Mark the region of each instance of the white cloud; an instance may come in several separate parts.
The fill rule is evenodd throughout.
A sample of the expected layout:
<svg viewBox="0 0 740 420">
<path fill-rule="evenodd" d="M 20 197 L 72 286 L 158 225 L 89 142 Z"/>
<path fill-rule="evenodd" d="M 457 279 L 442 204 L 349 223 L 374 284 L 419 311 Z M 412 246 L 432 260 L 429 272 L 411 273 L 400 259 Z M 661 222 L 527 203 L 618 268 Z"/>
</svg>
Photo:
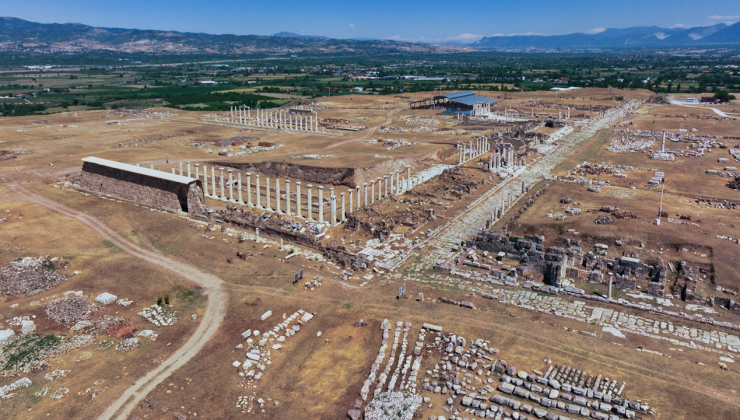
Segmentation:
<svg viewBox="0 0 740 420">
<path fill-rule="evenodd" d="M 605 31 L 606 29 L 607 28 L 603 28 L 599 27 L 601 28 L 595 28 L 585 31 L 585 33 L 590 34 L 597 34 Z"/>
<path fill-rule="evenodd" d="M 740 15 L 730 16 L 712 15 L 714 16 L 709 16 L 709 19 L 712 20 L 723 20 L 721 21 L 730 20 L 740 20 Z"/>
<path fill-rule="evenodd" d="M 356 25 L 352 23 L 348 25 L 350 26 L 348 27 L 354 28 L 355 26 Z"/>
<path fill-rule="evenodd" d="M 444 38 L 445 41 L 455 41 L 472 42 L 477 41 L 484 37 L 484 35 L 478 35 L 466 33 L 455 36 Z"/>
</svg>

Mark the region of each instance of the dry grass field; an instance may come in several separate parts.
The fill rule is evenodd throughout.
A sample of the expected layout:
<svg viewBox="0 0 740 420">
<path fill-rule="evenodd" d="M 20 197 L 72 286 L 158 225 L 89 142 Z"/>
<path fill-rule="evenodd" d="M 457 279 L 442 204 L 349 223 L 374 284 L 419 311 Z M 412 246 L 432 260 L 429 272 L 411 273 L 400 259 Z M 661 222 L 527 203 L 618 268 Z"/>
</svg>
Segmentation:
<svg viewBox="0 0 740 420">
<path fill-rule="evenodd" d="M 123 392 L 187 342 L 213 302 L 201 294 L 197 285 L 171 271 L 137 257 L 104 239 L 84 221 L 44 207 L 18 192 L 17 186 L 97 220 L 134 245 L 176 265 L 190 266 L 219 279 L 227 297 L 223 321 L 201 351 L 147 394 L 148 402 L 137 406 L 127 418 L 168 419 L 179 413 L 190 419 L 343 419 L 357 397 L 381 345 L 381 320 L 412 322 L 408 341 L 414 341 L 423 322 L 432 323 L 470 339 L 483 338 L 502 351 L 497 357 L 527 371 L 546 370 L 545 359 L 626 382 L 628 398 L 645 400 L 656 412 L 643 419 L 737 419 L 740 408 L 737 368 L 718 369 L 718 354 L 687 348 L 676 351 L 669 342 L 627 332 L 624 339 L 602 331 L 600 326 L 482 298 L 460 286 L 432 286 L 408 280 L 408 296 L 423 293 L 427 300 L 396 299 L 399 285 L 413 272 L 399 266 L 400 282 L 375 271 L 373 280 L 364 281 L 365 270 L 344 281 L 336 264 L 290 256 L 289 249 L 220 233 L 186 217 L 59 187 L 57 182 L 79 172 L 82 157 L 95 156 L 169 171 L 181 161 L 234 163 L 283 162 L 329 168 L 377 168 L 379 175 L 395 162 L 412 163 L 414 172 L 438 163 L 457 163 L 457 154 L 448 152 L 454 143 L 470 140 L 476 133 L 414 131 L 407 118 L 437 119 L 439 127 L 460 129 L 453 118 L 440 118 L 433 110 L 405 110 L 406 102 L 434 95 L 428 92 L 397 96 L 342 96 L 321 99 L 320 117 L 353 120 L 347 125 L 364 125 L 367 130 L 331 137 L 204 122 L 200 112 L 177 111 L 176 118 L 128 120 L 108 111 L 94 111 L 0 120 L 0 150 L 21 149 L 33 152 L 0 163 L 0 247 L 0 268 L 23 256 L 57 255 L 72 263 L 65 273 L 79 272 L 54 289 L 2 302 L 0 313 L 4 326 L 14 317 L 35 315 L 38 334 L 71 334 L 70 330 L 45 318 L 43 303 L 67 291 L 82 290 L 90 300 L 104 291 L 135 301 L 131 306 L 107 305 L 99 314 L 125 318 L 138 330 L 153 329 L 159 337 L 125 353 L 114 348 L 122 340 L 99 334 L 91 344 L 50 360 L 46 372 L 26 375 L 34 382 L 0 405 L 0 418 L 94 419 L 101 415 Z M 727 153 L 717 149 L 702 158 L 680 158 L 675 162 L 651 161 L 645 153 L 618 154 L 605 151 L 610 133 L 602 131 L 551 172 L 561 177 L 582 161 L 647 167 L 665 171 L 667 180 L 664 208 L 670 216 L 689 213 L 699 226 L 666 223 L 653 225 L 661 194 L 642 185 L 649 177 L 646 171 L 629 172 L 627 180 L 608 178 L 615 187 L 602 187 L 600 193 L 587 192 L 586 186 L 555 181 L 509 228 L 514 234 L 544 234 L 547 245 L 563 246 L 566 237 L 586 250 L 596 243 L 608 243 L 610 255 L 639 251 L 642 257 L 709 265 L 714 273 L 697 292 L 697 297 L 728 296 L 714 289 L 740 290 L 737 244 L 715 238 L 719 234 L 733 236 L 739 211 L 702 207 L 692 197 L 732 198 L 738 193 L 725 187 L 726 179 L 703 173 Z M 268 331 L 299 309 L 316 315 L 270 354 L 270 360 L 255 388 L 247 388 L 233 361 L 244 362 L 241 333 L 247 329 Z M 440 218 L 423 223 L 409 238 L 423 241 L 427 229 L 441 228 L 500 183 L 496 178 L 458 199 L 435 198 L 442 183 L 437 177 L 393 201 L 387 200 L 373 208 L 384 218 L 408 208 L 401 200 L 424 198 Z M 565 92 L 506 93 L 497 109 L 537 99 L 564 105 L 583 104 L 613 106 L 618 91 L 588 89 Z M 190 144 L 200 138 L 248 136 L 285 145 L 275 150 L 227 159 Z M 670 129 L 679 119 L 661 116 L 682 112 L 674 106 L 649 106 L 633 117 L 635 129 Z M 156 327 L 136 313 L 169 295 L 179 320 L 172 326 Z M 602 226 L 592 222 L 598 214 L 586 211 L 610 204 L 635 213 L 637 218 Z M 715 136 L 740 130 L 738 122 L 699 120 L 692 127 Z M 372 237 L 340 226 L 329 229 L 332 239 L 356 253 L 351 242 Z M 584 212 L 559 222 L 544 215 L 564 213 L 558 200 L 570 196 Z M 440 414 L 447 396 L 420 391 L 432 400 L 420 408 L 423 418 Z M 461 178 L 476 183 L 489 176 L 474 159 L 461 168 Z M 304 281 L 321 276 L 323 284 L 313 291 L 292 282 L 295 271 L 304 269 Z M 265 399 L 264 409 L 255 404 L 249 415 L 236 406 L 240 395 Z M 367 139 L 402 139 L 415 144 L 388 151 Z M 424 354 L 419 380 L 442 359 L 437 351 Z M 438 302 L 438 297 L 471 301 L 478 309 L 468 309 Z M 158 135 L 174 136 L 134 147 L 114 147 Z M 713 317 L 739 324 L 740 316 L 724 310 Z M 66 376 L 50 381 L 43 376 L 55 370 L 69 370 Z M 67 396 L 53 401 L 48 395 L 60 388 L 69 388 Z M 333 156 L 318 160 L 292 158 L 308 153 Z M 603 293 L 601 285 L 576 285 L 594 293 Z M 647 99 L 649 92 L 634 91 L 632 98 Z M 221 208 L 224 202 L 208 199 L 208 207 Z M 391 126 L 410 131 L 381 131 L 380 126 Z M 556 107 L 534 111 L 557 115 Z M 361 318 L 369 323 L 364 328 L 352 325 Z M 430 277 L 440 272 L 429 268 L 421 274 Z M 245 259 L 235 258 L 239 251 L 253 254 Z M 504 92 L 482 92 L 497 99 Z M 260 318 L 269 309 L 273 315 L 261 322 Z M 651 314 L 659 322 L 670 317 Z M 0 380 L 4 386 L 19 378 Z M 641 311 L 619 309 L 639 316 Z M 638 347 L 662 353 L 639 352 Z"/>
</svg>

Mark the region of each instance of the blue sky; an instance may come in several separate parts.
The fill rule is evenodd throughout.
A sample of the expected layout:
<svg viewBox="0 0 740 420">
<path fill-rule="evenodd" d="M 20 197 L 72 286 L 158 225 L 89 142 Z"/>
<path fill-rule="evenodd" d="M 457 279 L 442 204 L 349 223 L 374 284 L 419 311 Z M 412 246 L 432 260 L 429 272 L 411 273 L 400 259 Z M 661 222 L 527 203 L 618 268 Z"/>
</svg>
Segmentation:
<svg viewBox="0 0 740 420">
<path fill-rule="evenodd" d="M 457 1 L 417 0 L 403 1 L 373 0 L 360 2 L 329 0 L 319 2 L 290 0 L 268 1 L 235 0 L 117 0 L 0 0 L 0 15 L 47 23 L 81 23 L 94 26 L 203 32 L 218 34 L 250 34 L 267 35 L 283 31 L 340 38 L 387 38 L 414 41 L 435 42 L 455 40 L 474 40 L 484 35 L 539 34 L 551 35 L 635 26 L 688 27 L 740 21 L 740 1 L 692 0 L 674 0 L 668 1 L 632 0 L 610 1 L 596 0 L 544 1 L 540 0 L 518 1 Z"/>
</svg>

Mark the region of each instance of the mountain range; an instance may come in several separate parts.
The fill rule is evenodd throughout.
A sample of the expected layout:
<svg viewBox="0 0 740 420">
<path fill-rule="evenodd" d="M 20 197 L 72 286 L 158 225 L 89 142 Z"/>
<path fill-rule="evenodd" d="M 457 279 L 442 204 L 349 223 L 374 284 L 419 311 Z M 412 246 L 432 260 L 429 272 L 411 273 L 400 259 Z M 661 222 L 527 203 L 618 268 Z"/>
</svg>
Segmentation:
<svg viewBox="0 0 740 420">
<path fill-rule="evenodd" d="M 412 43 L 389 40 L 348 40 L 281 32 L 271 36 L 249 35 L 219 35 L 170 31 L 94 27 L 81 24 L 46 24 L 33 22 L 11 17 L 0 17 L 0 51 L 48 50 L 76 52 L 99 50 L 172 54 L 187 53 L 214 54 L 244 54 L 265 53 L 269 54 L 306 53 L 320 54 L 326 53 L 375 54 L 400 53 L 440 53 L 462 51 L 469 48 Z"/>
<path fill-rule="evenodd" d="M 633 27 L 622 29 L 606 29 L 598 33 L 578 33 L 550 36 L 538 35 L 489 36 L 468 44 L 440 45 L 432 43 L 417 43 L 378 39 L 336 39 L 315 35 L 304 35 L 288 32 L 279 32 L 270 36 L 252 35 L 220 35 L 171 31 L 95 27 L 81 24 L 48 24 L 32 22 L 12 17 L 0 17 L 0 51 L 64 51 L 75 52 L 99 50 L 172 54 L 192 53 L 209 54 L 243 54 L 332 53 L 355 54 L 420 53 L 442 53 L 492 49 L 528 49 L 646 48 L 681 47 L 740 44 L 740 22 L 730 25 L 724 23 L 711 26 L 687 28 Z"/>
<path fill-rule="evenodd" d="M 478 48 L 531 48 L 552 49 L 556 48 L 567 49 L 608 48 L 640 48 L 645 47 L 652 48 L 709 45 L 740 44 L 740 22 L 729 26 L 723 23 L 711 26 L 687 28 L 661 28 L 656 26 L 619 29 L 610 28 L 594 34 L 578 33 L 548 36 L 539 35 L 499 36 L 485 37 L 469 45 Z"/>
</svg>

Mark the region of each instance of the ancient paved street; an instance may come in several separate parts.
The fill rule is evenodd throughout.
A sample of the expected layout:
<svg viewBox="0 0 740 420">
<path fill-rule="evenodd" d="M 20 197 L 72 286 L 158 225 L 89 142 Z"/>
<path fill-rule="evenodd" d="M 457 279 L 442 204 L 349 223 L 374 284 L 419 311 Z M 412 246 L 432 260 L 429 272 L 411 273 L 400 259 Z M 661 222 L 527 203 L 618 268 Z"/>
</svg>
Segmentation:
<svg viewBox="0 0 740 420">
<path fill-rule="evenodd" d="M 509 193 L 516 197 L 521 196 L 522 181 L 527 188 L 531 187 L 539 181 L 568 156 L 574 152 L 580 143 L 592 137 L 600 130 L 607 127 L 610 122 L 637 108 L 639 104 L 632 103 L 626 108 L 622 108 L 594 123 L 580 131 L 562 138 L 557 145 L 544 146 L 548 150 L 542 158 L 514 176 L 506 180 L 501 184 L 469 206 L 468 211 L 452 220 L 436 232 L 425 244 L 425 251 L 422 258 L 425 263 L 432 265 L 438 261 L 444 260 L 451 256 L 451 248 L 465 239 L 475 235 L 490 217 L 493 212 L 502 205 L 502 200 L 508 199 Z"/>
</svg>

